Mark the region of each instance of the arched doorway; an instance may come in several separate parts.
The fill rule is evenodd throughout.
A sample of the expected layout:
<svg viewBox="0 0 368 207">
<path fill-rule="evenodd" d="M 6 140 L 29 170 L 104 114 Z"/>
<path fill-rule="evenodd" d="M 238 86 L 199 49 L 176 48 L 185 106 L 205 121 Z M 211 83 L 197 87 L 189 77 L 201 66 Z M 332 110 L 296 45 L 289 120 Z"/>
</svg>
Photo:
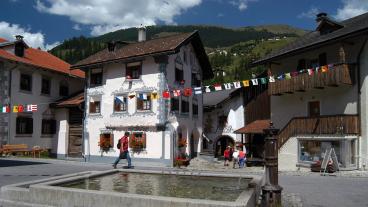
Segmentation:
<svg viewBox="0 0 368 207">
<path fill-rule="evenodd" d="M 232 137 L 228 136 L 221 136 L 216 140 L 215 145 L 215 149 L 214 154 L 215 152 L 215 157 L 220 158 L 218 157 L 223 157 L 223 154 L 227 146 L 229 146 L 233 147 L 234 145 L 234 141 Z"/>
</svg>

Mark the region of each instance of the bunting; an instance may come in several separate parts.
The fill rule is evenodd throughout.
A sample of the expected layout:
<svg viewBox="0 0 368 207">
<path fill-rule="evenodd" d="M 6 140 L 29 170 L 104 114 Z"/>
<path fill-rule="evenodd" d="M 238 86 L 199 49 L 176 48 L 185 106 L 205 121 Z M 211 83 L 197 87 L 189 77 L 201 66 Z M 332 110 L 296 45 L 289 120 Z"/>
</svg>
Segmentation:
<svg viewBox="0 0 368 207">
<path fill-rule="evenodd" d="M 231 90 L 232 88 L 232 83 L 225 83 L 224 86 L 225 90 Z"/>
<path fill-rule="evenodd" d="M 233 82 L 234 88 L 237 88 L 235 89 L 241 88 L 241 84 L 240 81 L 235 81 L 237 82 Z"/>
<path fill-rule="evenodd" d="M 29 104 L 31 105 L 27 105 L 27 112 L 36 112 L 37 110 L 37 105 Z"/>
<path fill-rule="evenodd" d="M 192 88 L 185 88 L 183 94 L 183 95 L 187 97 L 192 96 Z"/>
<path fill-rule="evenodd" d="M 177 89 L 173 90 L 173 96 L 176 97 L 180 96 L 181 94 L 181 90 L 180 89 Z"/>
<path fill-rule="evenodd" d="M 243 86 L 245 87 L 249 87 L 249 80 L 243 80 Z"/>
<path fill-rule="evenodd" d="M 219 91 L 222 90 L 222 85 L 220 84 L 216 84 L 214 85 L 215 91 Z"/>
<path fill-rule="evenodd" d="M 194 90 L 194 94 L 198 95 L 201 94 L 202 94 L 202 87 L 195 87 Z"/>
<path fill-rule="evenodd" d="M 258 85 L 258 79 L 251 79 L 252 83 L 252 85 Z"/>
</svg>

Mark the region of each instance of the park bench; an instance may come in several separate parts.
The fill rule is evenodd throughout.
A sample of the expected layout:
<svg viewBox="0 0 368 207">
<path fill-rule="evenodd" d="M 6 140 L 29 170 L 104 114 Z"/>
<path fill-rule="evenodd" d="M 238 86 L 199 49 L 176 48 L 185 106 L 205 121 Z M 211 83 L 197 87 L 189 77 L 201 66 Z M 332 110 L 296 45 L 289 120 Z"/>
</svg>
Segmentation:
<svg viewBox="0 0 368 207">
<path fill-rule="evenodd" d="M 8 154 L 15 154 L 22 153 L 24 155 L 28 155 L 31 151 L 29 149 L 27 144 L 5 144 L 7 145 L 3 145 L 2 149 L 3 153 L 7 155 Z"/>
</svg>

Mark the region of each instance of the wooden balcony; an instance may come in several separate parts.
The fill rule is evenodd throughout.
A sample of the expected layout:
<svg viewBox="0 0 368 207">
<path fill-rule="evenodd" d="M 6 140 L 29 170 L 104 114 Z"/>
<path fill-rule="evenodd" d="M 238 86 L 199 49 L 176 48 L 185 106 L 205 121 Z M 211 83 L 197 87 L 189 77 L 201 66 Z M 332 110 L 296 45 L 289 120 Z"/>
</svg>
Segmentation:
<svg viewBox="0 0 368 207">
<path fill-rule="evenodd" d="M 348 85 L 353 85 L 355 76 L 355 65 L 349 64 L 340 64 L 338 65 L 334 65 L 329 71 L 324 73 L 320 72 L 309 75 L 308 73 L 300 74 L 287 80 L 286 79 L 282 80 L 275 80 L 277 82 L 269 83 L 268 91 L 269 95 L 281 95 L 287 93 L 301 92 L 309 90 L 315 88 L 322 89 L 330 86 L 335 87 L 343 84 Z"/>
<path fill-rule="evenodd" d="M 330 116 L 308 117 L 296 117 L 290 120 L 288 124 L 281 130 L 278 136 L 278 144 L 279 148 L 288 141 L 289 138 L 299 135 L 358 135 L 360 132 L 360 123 L 358 115 L 334 115 Z"/>
</svg>

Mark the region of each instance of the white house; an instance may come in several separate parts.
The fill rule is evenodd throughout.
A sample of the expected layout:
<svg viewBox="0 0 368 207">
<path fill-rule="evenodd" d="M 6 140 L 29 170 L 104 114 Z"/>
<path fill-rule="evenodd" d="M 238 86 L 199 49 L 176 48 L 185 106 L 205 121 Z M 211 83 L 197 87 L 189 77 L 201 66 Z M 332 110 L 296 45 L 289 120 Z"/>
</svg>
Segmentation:
<svg viewBox="0 0 368 207">
<path fill-rule="evenodd" d="M 10 111 L 6 113 L 0 113 L 0 146 L 4 144 L 27 144 L 30 149 L 34 146 L 39 146 L 47 149 L 51 149 L 51 153 L 56 153 L 57 145 L 57 136 L 59 129 L 57 117 L 54 109 L 50 108 L 49 105 L 62 98 L 83 90 L 84 84 L 84 72 L 79 70 L 70 71 L 70 65 L 45 51 L 28 47 L 24 41 L 22 36 L 18 35 L 15 41 L 9 41 L 0 38 L 0 101 L 1 107 L 9 107 Z M 29 112 L 25 109 L 28 104 L 37 105 L 37 111 Z M 16 113 L 12 110 L 21 104 L 25 111 Z"/>
<path fill-rule="evenodd" d="M 85 100 L 86 117 L 84 123 L 84 138 L 83 149 L 87 160 L 99 162 L 112 162 L 119 154 L 116 144 L 126 131 L 131 133 L 129 146 L 132 153 L 132 160 L 134 165 L 145 165 L 172 166 L 175 158 L 187 154 L 192 157 L 201 151 L 202 133 L 202 110 L 203 98 L 201 94 L 195 95 L 194 93 L 188 96 L 183 95 L 183 89 L 200 86 L 203 79 L 207 79 L 213 76 L 211 67 L 199 36 L 198 32 L 174 35 L 150 40 L 146 40 L 145 28 L 139 28 L 139 41 L 135 43 L 116 42 L 108 44 L 108 48 L 89 57 L 77 63 L 73 68 L 80 68 L 86 72 L 87 80 L 87 88 L 85 92 Z M 176 97 L 171 93 L 171 98 L 164 97 L 167 91 L 175 90 L 181 90 L 181 95 Z"/>
<path fill-rule="evenodd" d="M 279 169 L 284 170 L 294 170 L 300 167 L 308 167 L 314 162 L 323 160 L 326 150 L 334 148 L 341 168 L 346 169 L 364 168 L 368 163 L 368 150 L 367 134 L 368 130 L 367 109 L 368 86 L 367 82 L 368 72 L 368 46 L 367 41 L 368 23 L 368 13 L 339 22 L 331 19 L 324 12 L 317 16 L 317 28 L 294 42 L 258 61 L 254 64 L 263 64 L 269 68 L 269 74 L 279 78 L 275 82 L 269 82 L 268 92 L 271 97 L 271 119 L 275 127 L 281 129 L 278 136 L 279 144 Z"/>
</svg>

